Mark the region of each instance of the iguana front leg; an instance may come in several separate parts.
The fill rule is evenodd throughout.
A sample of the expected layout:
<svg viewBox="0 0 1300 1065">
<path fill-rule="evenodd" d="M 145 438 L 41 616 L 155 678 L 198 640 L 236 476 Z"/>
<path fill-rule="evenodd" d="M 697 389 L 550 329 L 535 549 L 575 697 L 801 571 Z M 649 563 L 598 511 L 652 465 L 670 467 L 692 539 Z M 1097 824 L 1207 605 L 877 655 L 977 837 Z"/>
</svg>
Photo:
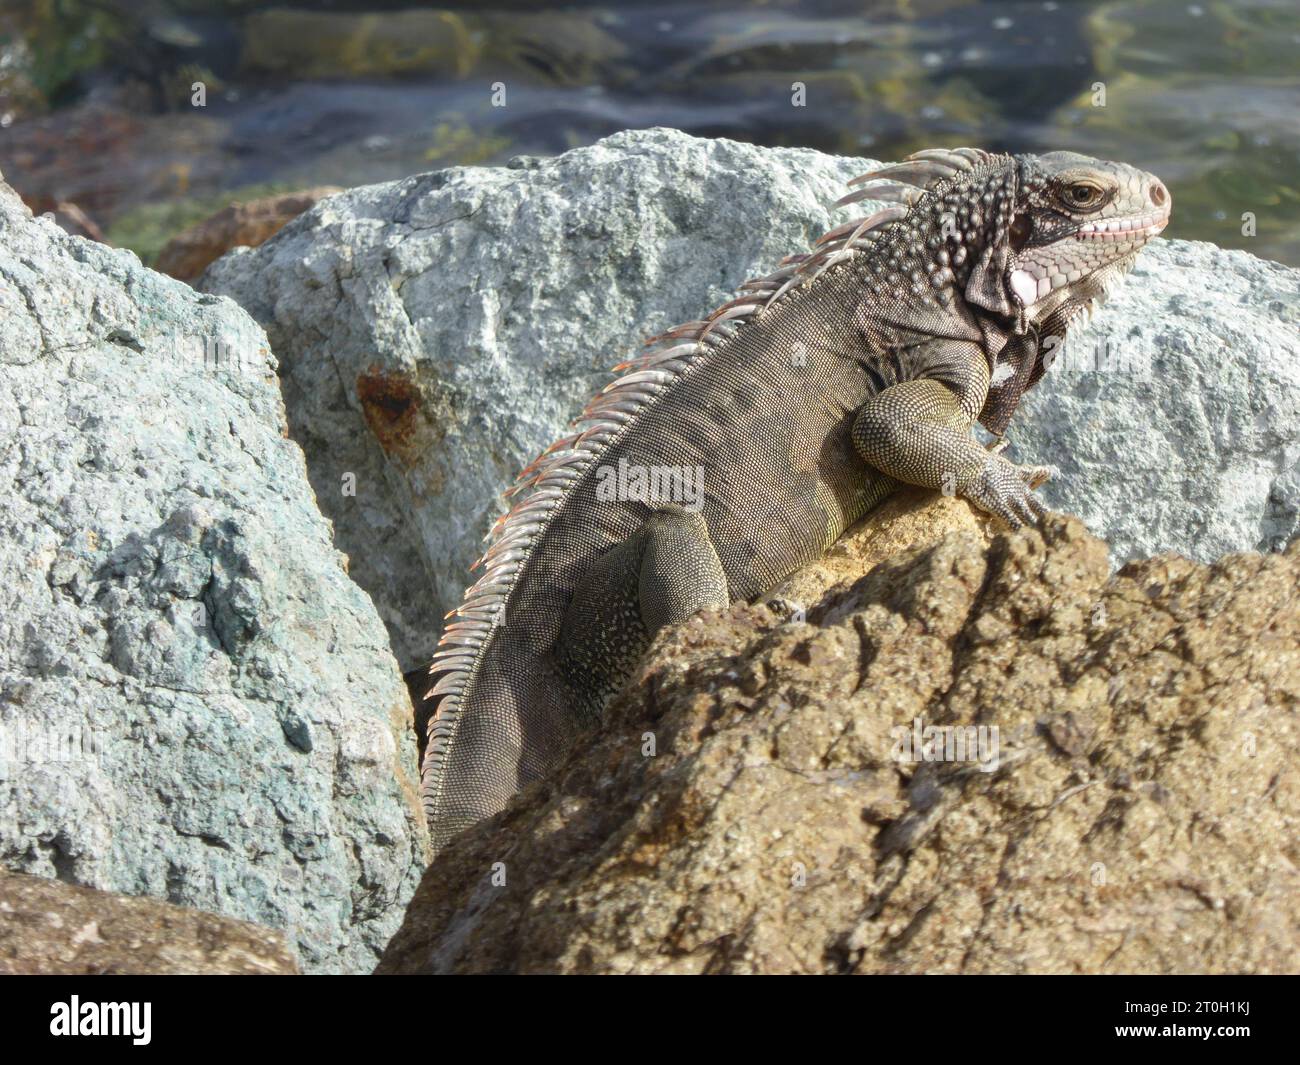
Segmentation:
<svg viewBox="0 0 1300 1065">
<path fill-rule="evenodd" d="M 955 492 L 1014 527 L 1038 522 L 1047 510 L 1032 490 L 1052 474 L 1049 467 L 1015 465 L 994 450 L 985 449 L 973 438 L 972 430 L 989 389 L 989 373 L 983 352 L 974 345 L 961 344 L 938 347 L 925 375 L 886 387 L 858 410 L 851 437 L 861 458 L 883 473 L 903 482 Z"/>
<path fill-rule="evenodd" d="M 656 632 L 665 625 L 683 621 L 705 607 L 724 608 L 730 603 L 726 576 L 702 516 L 675 505 L 665 505 L 651 514 L 638 530 L 597 559 L 579 579 L 563 621 L 556 655 L 567 684 L 580 699 L 579 713 L 587 717 L 598 714 L 604 698 L 618 688 L 641 657 Z"/>
</svg>

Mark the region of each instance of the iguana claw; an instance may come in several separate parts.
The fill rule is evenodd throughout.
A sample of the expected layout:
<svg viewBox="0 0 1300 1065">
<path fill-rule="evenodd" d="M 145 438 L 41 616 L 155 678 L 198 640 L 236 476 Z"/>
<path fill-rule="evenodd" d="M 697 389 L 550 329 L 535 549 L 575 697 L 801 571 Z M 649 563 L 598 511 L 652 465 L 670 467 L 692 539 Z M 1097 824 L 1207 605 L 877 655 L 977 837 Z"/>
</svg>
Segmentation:
<svg viewBox="0 0 1300 1065">
<path fill-rule="evenodd" d="M 1038 466 L 1021 466 L 1017 467 L 1031 489 L 1038 489 L 1051 478 L 1060 476 L 1060 469 L 1053 465 L 1040 465 Z"/>
<path fill-rule="evenodd" d="M 1027 525 L 1037 525 L 1047 513 L 1047 508 L 1032 490 L 1044 482 L 1055 472 L 1051 467 L 1037 466 L 1018 466 L 992 452 L 977 476 L 959 492 L 963 496 L 984 510 L 1002 519 L 1014 529 Z"/>
</svg>

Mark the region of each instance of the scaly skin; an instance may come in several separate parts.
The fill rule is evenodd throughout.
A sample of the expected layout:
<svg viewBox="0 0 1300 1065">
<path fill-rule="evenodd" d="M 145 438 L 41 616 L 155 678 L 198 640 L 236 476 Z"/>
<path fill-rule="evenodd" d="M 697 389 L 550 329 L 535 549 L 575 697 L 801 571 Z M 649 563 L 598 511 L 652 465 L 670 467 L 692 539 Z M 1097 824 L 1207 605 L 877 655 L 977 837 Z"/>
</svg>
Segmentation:
<svg viewBox="0 0 1300 1065">
<path fill-rule="evenodd" d="M 582 431 L 558 444 L 520 476 L 525 499 L 499 524 L 484 574 L 448 627 L 429 673 L 439 678 L 423 705 L 429 718 L 424 800 L 436 849 L 465 827 L 499 810 L 520 786 L 551 771 L 627 676 L 657 629 L 702 609 L 757 596 L 821 553 L 901 481 L 957 492 L 1013 526 L 1039 520 L 1045 509 L 1033 490 L 1050 470 L 1016 465 L 974 439 L 975 422 L 1001 437 L 1021 396 L 1044 372 L 1044 361 L 1075 320 L 1101 302 L 1107 287 L 1169 218 L 1170 198 L 1157 178 L 1132 168 L 1065 153 L 1014 158 L 961 149 L 923 153 L 860 181 L 883 179 L 840 201 L 887 200 L 897 205 L 826 235 L 814 255 L 795 257 L 706 320 L 670 331 L 584 412 Z M 679 500 L 642 492 L 615 471 L 686 474 L 700 468 L 703 481 Z"/>
</svg>

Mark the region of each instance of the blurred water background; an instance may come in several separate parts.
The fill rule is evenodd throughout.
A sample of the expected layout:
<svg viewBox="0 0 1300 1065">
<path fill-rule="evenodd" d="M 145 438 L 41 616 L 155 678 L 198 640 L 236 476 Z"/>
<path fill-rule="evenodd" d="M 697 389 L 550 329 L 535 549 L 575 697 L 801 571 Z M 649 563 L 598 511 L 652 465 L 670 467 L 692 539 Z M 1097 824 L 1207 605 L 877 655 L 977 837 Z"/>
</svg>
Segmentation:
<svg viewBox="0 0 1300 1065">
<path fill-rule="evenodd" d="M 368 4 L 347 0 L 263 4 L 239 0 L 0 0 L 0 170 L 36 210 L 72 203 L 111 240 L 150 260 L 169 237 L 232 200 L 325 184 L 352 186 L 454 165 L 492 163 L 520 154 L 554 154 L 624 128 L 668 125 L 701 135 L 893 159 L 918 148 L 966 144 L 1011 151 L 1070 149 L 1133 163 L 1158 173 L 1172 188 L 1176 211 L 1167 236 L 1204 239 L 1300 266 L 1300 4 L 1295 0 L 878 0 L 750 3 L 668 2 Z M 207 86 L 207 107 L 192 107 L 193 83 Z M 793 83 L 806 85 L 806 106 L 792 106 Z M 1257 234 L 1242 234 L 1244 212 L 1256 216 Z M 505 107 L 493 106 L 493 85 L 505 87 Z"/>
</svg>

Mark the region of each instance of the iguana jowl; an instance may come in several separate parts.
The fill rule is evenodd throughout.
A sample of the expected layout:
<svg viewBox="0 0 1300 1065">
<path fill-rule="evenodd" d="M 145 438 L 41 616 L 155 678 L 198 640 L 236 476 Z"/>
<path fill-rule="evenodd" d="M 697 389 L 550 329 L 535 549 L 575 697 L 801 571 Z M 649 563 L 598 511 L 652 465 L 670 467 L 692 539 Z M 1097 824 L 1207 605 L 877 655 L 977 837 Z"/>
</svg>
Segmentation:
<svg viewBox="0 0 1300 1065">
<path fill-rule="evenodd" d="M 839 202 L 887 201 L 887 208 L 828 232 L 809 254 L 795 255 L 703 320 L 681 325 L 656 338 L 582 414 L 575 434 L 557 442 L 523 472 L 513 492 L 524 497 L 494 528 L 481 576 L 447 627 L 433 661 L 422 788 L 435 849 L 473 822 L 500 810 L 520 786 L 550 771 L 628 675 L 659 626 L 763 592 L 821 553 L 900 482 L 949 488 L 1014 526 L 1039 520 L 1045 509 L 1032 490 L 1049 471 L 1016 465 L 974 439 L 975 422 L 1001 437 L 1023 392 L 1037 381 L 1068 326 L 1103 300 L 1107 286 L 1169 220 L 1170 196 L 1154 175 L 1066 152 L 1012 157 L 963 148 L 925 151 L 854 181 L 864 187 Z M 698 508 L 684 507 L 642 491 L 605 492 L 611 472 L 689 471 L 704 470 Z"/>
</svg>

